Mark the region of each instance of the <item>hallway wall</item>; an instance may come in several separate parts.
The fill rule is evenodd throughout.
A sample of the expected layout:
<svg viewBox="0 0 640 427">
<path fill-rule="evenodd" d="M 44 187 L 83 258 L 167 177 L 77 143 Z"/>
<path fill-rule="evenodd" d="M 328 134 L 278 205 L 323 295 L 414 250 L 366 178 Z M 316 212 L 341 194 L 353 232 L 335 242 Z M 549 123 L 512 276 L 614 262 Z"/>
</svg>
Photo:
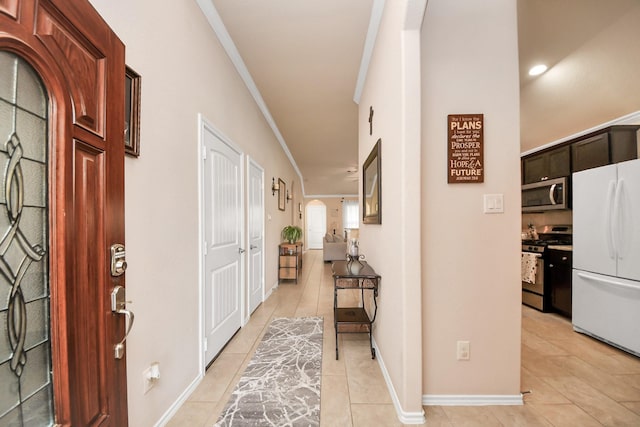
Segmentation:
<svg viewBox="0 0 640 427">
<path fill-rule="evenodd" d="M 378 139 L 381 139 L 381 208 L 382 224 L 361 224 L 359 231 L 360 251 L 381 277 L 377 317 L 374 326 L 374 337 L 379 350 L 379 357 L 387 371 L 398 416 L 404 423 L 417 423 L 423 420 L 421 397 L 422 384 L 421 313 L 420 253 L 422 249 L 420 239 L 420 133 L 419 129 L 420 85 L 419 17 L 412 16 L 412 6 L 419 8 L 420 1 L 404 1 L 386 2 L 359 107 L 359 166 L 363 164 Z M 374 111 L 373 131 L 370 136 L 368 119 L 370 105 Z M 412 31 L 404 31 L 408 19 L 417 21 Z"/>
<path fill-rule="evenodd" d="M 302 200 L 299 179 L 245 86 L 195 1 L 174 1 L 158 3 L 152 0 L 89 0 L 126 45 L 126 63 L 142 76 L 141 136 L 141 155 L 138 159 L 127 158 L 125 163 L 126 181 L 126 238 L 128 269 L 126 278 L 131 310 L 135 311 L 136 321 L 127 343 L 129 418 L 130 426 L 143 427 L 155 425 L 200 376 L 199 264 L 200 242 L 199 230 L 198 133 L 198 113 L 202 113 L 207 120 L 265 169 L 265 264 L 267 292 L 277 281 L 277 246 L 280 241 L 280 229 L 298 217 L 292 210 Z M 271 195 L 271 177 L 283 179 L 294 193 L 294 201 L 286 204 L 286 211 L 277 210 L 277 197 Z M 156 386 L 144 395 L 142 373 L 154 360 L 160 363 L 161 378 Z"/>
<path fill-rule="evenodd" d="M 511 401 L 520 399 L 520 326 L 521 322 L 520 269 L 520 232 L 519 91 L 516 5 L 512 0 L 429 0 L 422 31 L 422 150 L 423 338 L 423 393 L 430 402 L 442 402 L 450 397 L 460 396 L 470 399 L 491 395 Z M 484 184 L 447 184 L 447 114 L 484 114 Z M 483 198 L 484 194 L 502 194 L 504 198 L 504 214 L 483 214 Z M 458 361 L 456 357 L 458 340 L 470 341 L 470 361 Z"/>
</svg>

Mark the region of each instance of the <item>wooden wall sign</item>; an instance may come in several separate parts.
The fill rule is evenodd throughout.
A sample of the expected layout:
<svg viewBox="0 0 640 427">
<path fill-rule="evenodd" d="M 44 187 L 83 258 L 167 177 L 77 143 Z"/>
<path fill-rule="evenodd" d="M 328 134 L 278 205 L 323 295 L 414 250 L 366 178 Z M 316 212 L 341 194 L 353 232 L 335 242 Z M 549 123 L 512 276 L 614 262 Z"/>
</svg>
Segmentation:
<svg viewBox="0 0 640 427">
<path fill-rule="evenodd" d="M 483 114 L 454 114 L 448 116 L 448 183 L 482 183 L 484 179 L 483 136 L 484 121 Z"/>
</svg>

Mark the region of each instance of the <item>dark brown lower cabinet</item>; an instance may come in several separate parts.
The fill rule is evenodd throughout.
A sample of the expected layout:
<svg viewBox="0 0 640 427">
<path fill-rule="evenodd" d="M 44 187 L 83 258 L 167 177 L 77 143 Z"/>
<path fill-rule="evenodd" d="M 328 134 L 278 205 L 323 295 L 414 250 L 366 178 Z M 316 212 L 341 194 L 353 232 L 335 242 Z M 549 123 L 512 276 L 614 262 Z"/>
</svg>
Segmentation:
<svg viewBox="0 0 640 427">
<path fill-rule="evenodd" d="M 572 251 L 549 249 L 545 255 L 546 259 L 545 280 L 551 292 L 551 304 L 552 310 L 567 317 L 571 318 L 572 308 L 572 288 L 571 284 L 572 276 Z"/>
</svg>

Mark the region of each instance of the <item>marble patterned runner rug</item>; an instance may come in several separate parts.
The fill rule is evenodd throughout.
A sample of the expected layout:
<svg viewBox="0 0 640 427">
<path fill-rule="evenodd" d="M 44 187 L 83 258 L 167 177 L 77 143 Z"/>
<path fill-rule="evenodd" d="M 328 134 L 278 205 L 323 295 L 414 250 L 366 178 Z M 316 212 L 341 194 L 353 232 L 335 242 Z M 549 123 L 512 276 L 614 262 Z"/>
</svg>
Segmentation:
<svg viewBox="0 0 640 427">
<path fill-rule="evenodd" d="M 301 427 L 320 426 L 320 397 L 323 327 L 323 319 L 319 317 L 307 317 L 305 318 L 274 318 L 219 418 L 215 427 L 256 426 Z"/>
</svg>

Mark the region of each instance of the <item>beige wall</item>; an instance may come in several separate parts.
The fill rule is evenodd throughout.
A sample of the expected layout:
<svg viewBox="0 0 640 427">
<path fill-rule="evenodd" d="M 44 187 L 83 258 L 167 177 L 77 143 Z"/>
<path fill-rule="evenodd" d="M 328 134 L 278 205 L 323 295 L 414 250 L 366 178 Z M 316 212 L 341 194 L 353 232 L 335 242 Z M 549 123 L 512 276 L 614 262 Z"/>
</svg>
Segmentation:
<svg viewBox="0 0 640 427">
<path fill-rule="evenodd" d="M 127 282 L 129 306 L 136 314 L 135 324 L 127 344 L 128 390 L 130 425 L 140 427 L 155 425 L 200 376 L 199 338 L 199 259 L 200 255 L 198 173 L 198 114 L 202 113 L 205 118 L 264 168 L 266 224 L 265 255 L 266 288 L 277 282 L 276 258 L 281 228 L 295 220 L 293 207 L 302 200 L 299 179 L 228 58 L 195 1 L 163 1 L 161 8 L 154 0 L 90 0 L 126 45 L 126 63 L 142 75 L 141 155 L 138 159 L 126 158 L 126 208 Z M 277 198 L 271 196 L 271 177 L 281 177 L 293 191 L 294 200 L 288 203 L 284 212 L 277 209 Z M 153 361 L 160 362 L 161 378 L 156 387 L 143 395 L 142 372 Z"/>
<path fill-rule="evenodd" d="M 423 370 L 423 393 L 428 397 L 459 395 L 493 395 L 518 396 L 520 391 L 520 340 L 521 308 L 520 285 L 520 225 L 518 56 L 515 1 L 507 0 L 429 0 L 422 33 L 422 108 L 422 198 Z M 481 184 L 447 184 L 447 114 L 484 113 L 485 182 Z M 483 194 L 504 194 L 504 214 L 483 214 Z M 458 340 L 470 340 L 470 361 L 456 361 L 456 344 Z"/>
<path fill-rule="evenodd" d="M 374 325 L 374 337 L 379 350 L 378 355 L 391 383 L 392 397 L 400 416 L 415 419 L 422 416 L 421 396 L 422 390 L 421 315 L 420 256 L 420 153 L 419 112 L 420 107 L 419 48 L 419 31 L 404 32 L 405 19 L 409 2 L 386 2 L 359 108 L 359 165 L 363 164 L 377 140 L 381 138 L 381 202 L 382 224 L 360 224 L 360 251 L 381 277 L 378 316 Z M 375 110 L 373 134 L 369 134 L 369 106 Z"/>
<path fill-rule="evenodd" d="M 636 6 L 618 20 L 589 40 L 545 73 L 521 88 L 521 151 L 523 152 L 604 123 L 633 112 L 640 110 L 640 80 L 637 75 L 640 68 L 640 57 L 637 53 L 640 48 L 640 2 L 636 2 Z"/>
</svg>

